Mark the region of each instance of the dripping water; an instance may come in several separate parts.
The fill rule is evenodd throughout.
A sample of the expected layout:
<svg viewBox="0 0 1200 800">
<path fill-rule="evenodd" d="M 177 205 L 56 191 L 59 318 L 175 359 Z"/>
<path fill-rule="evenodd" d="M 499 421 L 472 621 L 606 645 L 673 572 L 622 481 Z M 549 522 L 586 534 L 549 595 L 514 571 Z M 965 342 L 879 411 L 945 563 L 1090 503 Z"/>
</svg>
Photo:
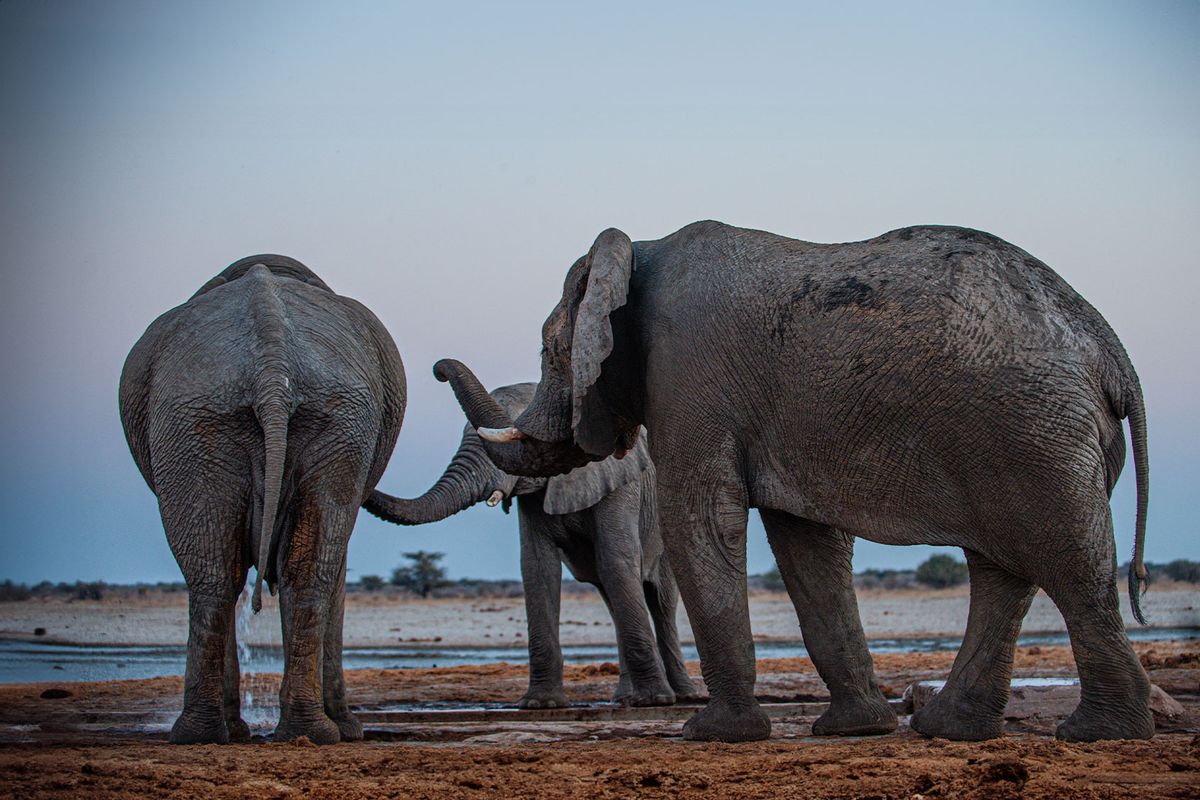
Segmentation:
<svg viewBox="0 0 1200 800">
<path fill-rule="evenodd" d="M 251 594 L 248 588 L 243 590 L 235 611 L 237 648 L 240 669 L 241 717 L 253 730 L 273 726 L 278 716 L 277 698 L 262 675 L 263 671 L 273 671 L 269 654 L 255 652 L 264 648 L 254 648 L 250 643 L 251 633 L 255 616 L 251 604 Z M 268 608 L 264 602 L 264 611 Z"/>
</svg>

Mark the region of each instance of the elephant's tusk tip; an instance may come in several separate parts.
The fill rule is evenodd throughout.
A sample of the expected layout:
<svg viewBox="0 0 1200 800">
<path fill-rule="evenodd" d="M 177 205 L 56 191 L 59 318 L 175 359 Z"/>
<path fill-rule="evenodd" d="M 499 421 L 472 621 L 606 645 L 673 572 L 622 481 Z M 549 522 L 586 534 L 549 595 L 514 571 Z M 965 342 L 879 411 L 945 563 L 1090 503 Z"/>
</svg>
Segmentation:
<svg viewBox="0 0 1200 800">
<path fill-rule="evenodd" d="M 499 490 L 495 490 L 488 498 L 486 501 L 487 506 L 494 508 L 496 506 L 503 500 L 504 496 L 503 492 Z"/>
<path fill-rule="evenodd" d="M 515 427 L 497 428 L 479 427 L 477 431 L 480 437 L 489 442 L 502 444 L 509 443 L 525 439 L 527 435 Z"/>
</svg>

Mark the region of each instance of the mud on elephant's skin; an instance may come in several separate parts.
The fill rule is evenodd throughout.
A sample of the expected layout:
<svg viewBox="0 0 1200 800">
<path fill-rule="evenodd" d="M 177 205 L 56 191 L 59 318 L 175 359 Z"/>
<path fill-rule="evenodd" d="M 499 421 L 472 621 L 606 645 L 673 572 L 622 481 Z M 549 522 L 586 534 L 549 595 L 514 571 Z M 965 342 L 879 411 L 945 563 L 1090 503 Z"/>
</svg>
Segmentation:
<svg viewBox="0 0 1200 800">
<path fill-rule="evenodd" d="M 562 654 L 559 639 L 561 566 L 564 562 L 578 580 L 597 586 L 611 613 L 617 635 L 621 672 L 615 700 L 636 705 L 663 705 L 680 698 L 696 698 L 697 692 L 688 676 L 680 650 L 675 620 L 678 592 L 664 554 L 657 519 L 653 469 L 642 437 L 624 459 L 609 457 L 560 476 L 533 478 L 510 475 L 493 466 L 475 429 L 468 424 L 456 453 L 438 481 L 419 498 L 402 499 L 375 490 L 363 507 L 380 518 L 397 524 L 416 525 L 440 520 L 480 502 L 507 507 L 515 500 L 518 510 L 521 551 L 521 569 L 527 615 L 530 664 L 529 688 L 518 704 L 525 709 L 565 706 Z M 497 388 L 489 395 L 511 418 L 520 415 L 534 394 L 535 384 L 525 383 Z"/>
<path fill-rule="evenodd" d="M 168 542 L 185 577 L 189 592 L 189 633 L 183 711 L 171 730 L 171 742 L 210 743 L 249 738 L 249 730 L 241 718 L 234 610 L 251 564 L 259 570 L 252 603 L 259 609 L 262 579 L 279 591 L 285 662 L 276 739 L 304 736 L 319 744 L 361 738 L 363 729 L 347 705 L 342 670 L 342 629 L 347 546 L 359 507 L 382 474 L 398 435 L 407 398 L 403 367 L 395 346 L 383 325 L 361 303 L 335 294 L 299 261 L 274 254 L 240 259 L 207 283 L 189 300 L 159 317 L 134 346 L 125 363 L 120 386 L 120 416 L 134 460 L 157 499 Z"/>
<path fill-rule="evenodd" d="M 1009 243 L 979 231 L 934 225 L 901 229 L 861 243 L 817 244 L 701 221 L 658 241 L 634 242 L 615 228 L 605 231 L 567 273 L 561 300 L 543 325 L 542 377 L 528 408 L 514 421 L 474 388 L 471 373 L 455 361 L 440 364 L 496 465 L 511 474 L 550 475 L 626 449 L 639 425 L 645 424 L 656 469 L 663 540 L 694 630 L 711 702 L 683 728 L 686 738 L 734 741 L 766 737 L 771 726 L 754 698 L 755 666 L 745 591 L 746 509 L 758 507 L 811 655 L 832 696 L 831 709 L 813 725 L 817 734 L 863 734 L 890 730 L 897 724 L 875 683 L 851 584 L 851 555 L 855 535 L 882 543 L 956 545 L 966 550 L 972 590 L 966 636 L 944 690 L 912 719 L 912 727 L 931 736 L 977 740 L 1000 735 L 1017 630 L 1036 590 L 1044 587 L 1068 621 L 1081 680 L 1082 702 L 1056 733 L 1067 740 L 1151 737 L 1148 680 L 1129 645 L 1119 612 L 1109 496 L 1125 461 L 1123 418 L 1131 428 L 1139 497 L 1130 596 L 1137 616 L 1148 483 L 1143 399 L 1137 376 L 1120 342 L 1101 315 L 1045 264 Z"/>
</svg>

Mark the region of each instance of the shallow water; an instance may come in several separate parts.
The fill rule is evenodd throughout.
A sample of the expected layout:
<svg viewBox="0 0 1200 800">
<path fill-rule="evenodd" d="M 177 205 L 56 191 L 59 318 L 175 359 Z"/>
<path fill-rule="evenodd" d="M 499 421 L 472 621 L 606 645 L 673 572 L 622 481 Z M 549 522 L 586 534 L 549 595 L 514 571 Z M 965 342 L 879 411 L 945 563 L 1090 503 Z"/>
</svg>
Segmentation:
<svg viewBox="0 0 1200 800">
<path fill-rule="evenodd" d="M 0 683 L 91 681 L 183 675 L 186 659 L 186 646 L 80 646 L 0 639 Z M 422 646 L 344 648 L 343 660 L 346 669 L 420 668 L 527 661 L 526 647 L 446 648 Z M 239 648 L 247 712 L 253 716 L 255 674 L 283 671 L 282 649 L 277 647 Z M 868 642 L 873 652 L 888 653 L 954 651 L 962 644 L 960 636 L 908 639 L 878 639 Z M 616 662 L 616 646 L 564 646 L 563 657 L 567 663 Z M 1200 627 L 1181 628 L 1140 628 L 1127 631 L 1133 641 L 1200 639 Z M 808 655 L 802 642 L 756 642 L 758 658 L 790 658 Z M 1068 644 L 1066 634 L 1033 634 L 1020 637 L 1020 646 Z M 690 661 L 699 659 L 694 645 L 684 645 L 683 656 Z"/>
</svg>

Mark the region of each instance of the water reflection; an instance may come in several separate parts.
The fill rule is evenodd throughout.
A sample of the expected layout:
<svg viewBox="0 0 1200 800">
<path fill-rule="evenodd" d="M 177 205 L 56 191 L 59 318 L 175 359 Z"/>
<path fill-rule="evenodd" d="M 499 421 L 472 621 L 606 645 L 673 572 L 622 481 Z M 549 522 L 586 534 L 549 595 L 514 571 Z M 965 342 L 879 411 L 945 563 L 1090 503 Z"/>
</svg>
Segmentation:
<svg viewBox="0 0 1200 800">
<path fill-rule="evenodd" d="M 185 665 L 186 646 L 76 646 L 0 639 L 0 683 L 88 681 L 183 675 Z M 437 667 L 506 662 L 524 662 L 528 657 L 526 647 L 460 648 L 387 646 L 344 649 L 345 669 L 383 669 Z M 262 722 L 277 715 L 276 682 L 262 674 L 282 672 L 283 662 L 281 647 L 242 646 L 248 603 L 243 596 L 238 613 L 239 653 L 242 670 L 243 715 L 248 723 Z M 932 637 L 917 639 L 870 640 L 870 650 L 879 653 L 954 651 L 961 645 L 961 637 Z M 564 646 L 563 659 L 569 663 L 617 661 L 616 646 Z M 1200 628 L 1134 628 L 1127 632 L 1133 641 L 1200 639 Z M 790 658 L 808 655 L 802 642 L 756 642 L 757 658 Z M 1068 644 L 1066 634 L 1029 634 L 1019 638 L 1020 646 Z M 694 646 L 685 644 L 682 652 L 687 660 L 699 659 Z"/>
</svg>

